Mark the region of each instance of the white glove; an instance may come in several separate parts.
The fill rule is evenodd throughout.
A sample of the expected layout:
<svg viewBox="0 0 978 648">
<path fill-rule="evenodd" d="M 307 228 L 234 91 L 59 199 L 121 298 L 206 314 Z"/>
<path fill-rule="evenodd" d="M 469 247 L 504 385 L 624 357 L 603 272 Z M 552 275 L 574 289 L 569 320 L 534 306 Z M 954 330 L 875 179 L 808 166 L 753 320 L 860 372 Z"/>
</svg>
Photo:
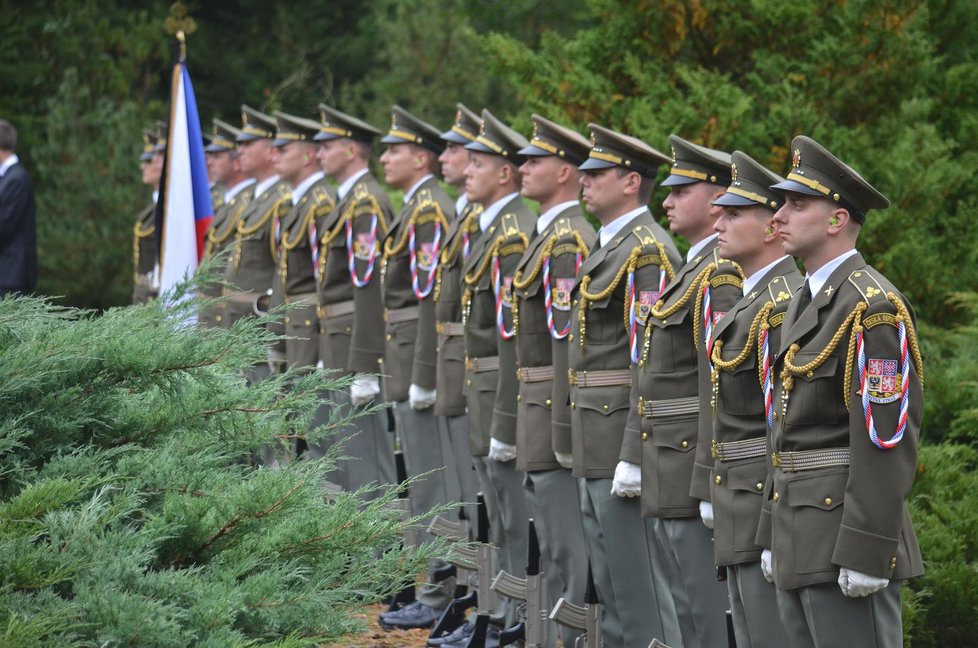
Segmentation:
<svg viewBox="0 0 978 648">
<path fill-rule="evenodd" d="M 616 467 L 612 486 L 611 493 L 620 497 L 636 497 L 641 495 L 641 467 L 636 464 L 620 460 Z"/>
<path fill-rule="evenodd" d="M 760 560 L 762 573 L 764 577 L 769 583 L 773 583 L 773 556 L 772 551 L 768 549 L 763 549 Z"/>
<path fill-rule="evenodd" d="M 889 579 L 876 577 L 842 567 L 839 574 L 838 583 L 844 595 L 848 597 L 865 597 L 885 588 L 889 583 Z"/>
<path fill-rule="evenodd" d="M 367 403 L 376 397 L 380 395 L 380 387 L 379 378 L 375 376 L 362 375 L 355 378 L 350 387 L 351 402 L 355 406 L 359 406 Z"/>
<path fill-rule="evenodd" d="M 711 502 L 701 500 L 699 503 L 699 507 L 700 515 L 704 525 L 709 529 L 714 529 L 714 514 L 713 507 Z"/>
<path fill-rule="evenodd" d="M 573 466 L 573 455 L 569 453 L 563 453 L 555 451 L 554 455 L 557 461 L 563 468 L 567 469 L 571 469 Z"/>
<path fill-rule="evenodd" d="M 517 455 L 517 446 L 502 442 L 495 438 L 490 437 L 490 447 L 488 457 L 492 460 L 505 463 L 514 460 Z"/>
<path fill-rule="evenodd" d="M 412 383 L 409 387 L 409 403 L 412 409 L 417 410 L 424 410 L 433 406 L 436 401 L 436 390 L 427 390 Z"/>
</svg>

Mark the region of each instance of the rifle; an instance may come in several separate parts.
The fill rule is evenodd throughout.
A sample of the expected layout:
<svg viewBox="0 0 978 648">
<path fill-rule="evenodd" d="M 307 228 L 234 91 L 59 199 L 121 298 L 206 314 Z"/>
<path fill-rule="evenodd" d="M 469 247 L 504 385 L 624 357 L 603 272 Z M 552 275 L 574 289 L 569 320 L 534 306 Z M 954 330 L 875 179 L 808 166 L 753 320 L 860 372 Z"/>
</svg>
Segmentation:
<svg viewBox="0 0 978 648">
<path fill-rule="evenodd" d="M 577 648 L 601 648 L 603 641 L 601 626 L 602 608 L 597 595 L 592 569 L 589 563 L 584 607 L 576 605 L 561 597 L 550 614 L 549 618 L 564 626 L 583 633 L 577 640 Z"/>
<path fill-rule="evenodd" d="M 538 648 L 545 645 L 547 638 L 547 627 L 546 606 L 544 602 L 545 587 L 540 566 L 540 555 L 539 542 L 532 517 L 529 521 L 529 536 L 526 578 L 520 578 L 501 570 L 492 583 L 492 589 L 506 597 L 524 603 L 524 620 L 513 627 L 500 632 L 500 646 L 505 646 L 522 639 L 526 648 Z"/>
</svg>

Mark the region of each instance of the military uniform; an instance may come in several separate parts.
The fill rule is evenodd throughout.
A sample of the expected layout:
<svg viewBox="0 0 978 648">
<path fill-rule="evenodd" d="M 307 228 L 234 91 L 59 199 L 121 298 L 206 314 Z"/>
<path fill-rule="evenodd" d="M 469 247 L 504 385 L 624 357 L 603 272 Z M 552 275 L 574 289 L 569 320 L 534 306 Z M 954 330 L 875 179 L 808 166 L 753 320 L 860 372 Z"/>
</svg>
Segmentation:
<svg viewBox="0 0 978 648">
<path fill-rule="evenodd" d="M 512 462 L 489 460 L 490 439 L 494 437 L 507 444 L 515 444 L 517 393 L 515 348 L 512 340 L 513 326 L 511 288 L 516 265 L 534 233 L 535 216 L 516 193 L 487 206 L 479 220 L 484 224 L 487 220 L 486 213 L 494 213 L 463 266 L 464 293 L 462 301 L 466 357 L 466 397 L 469 419 L 471 453 L 477 458 L 476 467 L 484 490 L 493 490 L 497 504 L 496 511 L 490 510 L 490 523 L 500 529 L 492 538 L 501 550 L 503 570 L 520 576 L 525 570 L 529 516 L 520 476 Z M 488 111 L 484 110 L 479 135 L 465 147 L 476 152 L 500 156 L 509 162 L 517 163 L 517 151 L 528 144 L 526 139 L 501 122 Z"/>
<path fill-rule="evenodd" d="M 514 306 L 519 388 L 516 433 L 516 469 L 525 472 L 524 485 L 530 512 L 535 521 L 550 610 L 561 597 L 578 604 L 583 604 L 586 585 L 586 555 L 580 509 L 577 499 L 577 480 L 555 458 L 552 432 L 554 418 L 569 419 L 570 408 L 566 396 L 566 338 L 572 326 L 570 318 L 570 296 L 578 268 L 596 239 L 594 229 L 585 217 L 577 200 L 570 203 L 554 205 L 537 222 L 538 233 L 519 261 L 513 281 Z M 590 143 L 578 134 L 534 114 L 534 132 L 529 145 L 519 152 L 525 156 L 545 157 L 554 155 L 576 166 L 586 159 Z M 564 645 L 572 645 L 577 637 L 566 628 L 561 628 Z M 563 400 L 554 400 L 555 378 L 562 384 Z M 557 633 L 553 625 L 547 640 L 554 646 Z M 562 366 L 563 375 L 556 374 L 555 365 Z M 569 446 L 563 452 L 571 454 Z"/>
<path fill-rule="evenodd" d="M 318 251 L 316 266 L 316 286 L 320 320 L 320 357 L 325 369 L 343 373 L 376 373 L 381 371 L 384 348 L 383 311 L 379 274 L 383 243 L 391 221 L 392 210 L 385 191 L 369 171 L 365 171 L 344 191 L 338 191 L 336 207 L 327 215 L 316 220 Z M 343 454 L 350 458 L 343 461 L 329 478 L 349 490 L 354 490 L 371 483 L 380 485 L 396 483 L 393 449 L 385 412 L 379 411 L 352 421 Z M 320 104 L 321 129 L 314 139 L 320 141 L 338 138 L 348 138 L 368 144 L 379 132 L 371 126 L 333 108 Z M 352 405 L 348 391 L 332 393 L 339 414 Z"/>
<path fill-rule="evenodd" d="M 428 327 L 428 317 L 433 318 L 437 337 L 436 348 L 436 397 L 434 412 L 450 443 L 453 460 L 452 493 L 457 495 L 456 499 L 471 504 L 465 508 L 473 539 L 477 518 L 477 511 L 474 505 L 479 487 L 468 439 L 469 429 L 464 389 L 465 373 L 465 349 L 462 324 L 462 266 L 467 259 L 471 249 L 481 235 L 478 218 L 482 212 L 481 205 L 465 201 L 455 219 L 451 220 L 441 247 L 433 292 L 433 309 L 423 309 L 420 314 L 419 327 Z M 479 130 L 480 118 L 462 104 L 458 104 L 455 122 L 450 129 L 440 134 L 443 141 L 464 145 L 474 140 Z M 497 507 L 494 502 L 489 504 L 490 510 Z M 492 493 L 484 492 L 485 497 L 491 497 Z"/>
<path fill-rule="evenodd" d="M 625 443 L 625 430 L 629 407 L 632 351 L 649 308 L 680 259 L 674 243 L 645 207 L 621 215 L 611 224 L 620 228 L 610 239 L 594 248 L 579 269 L 574 288 L 567 349 L 574 477 L 581 477 L 579 488 L 586 542 L 597 591 L 604 608 L 603 632 L 607 646 L 645 646 L 654 638 L 676 646 L 680 640 L 678 622 L 650 528 L 641 518 L 638 500 L 611 494 L 612 480 Z M 635 171 L 646 178 L 654 178 L 658 166 L 668 161 L 666 156 L 638 140 L 591 123 L 592 145 L 588 160 L 579 168 L 586 171 L 617 167 Z"/>
<path fill-rule="evenodd" d="M 221 197 L 220 204 L 214 206 L 215 213 L 207 232 L 203 257 L 210 258 L 225 255 L 236 231 L 240 217 L 252 198 L 254 179 L 250 178 L 229 189 Z M 240 130 L 218 119 L 214 119 L 214 133 L 205 151 L 215 153 L 234 150 Z M 224 327 L 227 321 L 227 302 L 223 301 L 210 307 L 202 308 L 200 316 L 200 323 L 207 326 Z M 223 292 L 222 286 L 215 284 L 203 286 L 200 293 L 208 298 L 216 298 L 222 296 Z"/>
<path fill-rule="evenodd" d="M 671 588 L 687 645 L 715 646 L 725 641 L 726 591 L 716 580 L 710 531 L 700 522 L 699 499 L 709 499 L 708 471 L 702 477 L 706 498 L 694 488 L 699 485 L 694 469 L 694 458 L 701 426 L 712 426 L 710 374 L 705 341 L 716 323 L 739 299 L 743 277 L 738 267 L 716 255 L 716 236 L 695 243 L 685 263 L 651 309 L 639 359 L 628 426 L 629 450 L 621 458 L 633 462 L 640 455 L 642 470 L 642 516 L 656 518 L 655 529 L 667 561 Z M 670 176 L 662 183 L 666 186 L 704 182 L 727 187 L 730 179 L 730 155 L 693 144 L 673 135 L 669 137 L 674 156 Z"/>
<path fill-rule="evenodd" d="M 154 189 L 154 200 L 140 211 L 134 224 L 133 231 L 133 293 L 132 302 L 136 304 L 145 303 L 157 297 L 159 292 L 158 261 L 159 246 L 156 231 L 156 192 Z M 165 150 L 166 140 L 161 122 L 154 130 L 144 130 L 144 148 L 139 159 L 144 162 L 151 160 L 155 153 Z"/>
<path fill-rule="evenodd" d="M 906 502 L 915 474 L 922 405 L 922 363 L 915 332 L 915 317 L 904 296 L 855 251 L 841 255 L 808 278 L 815 287 L 816 275 L 825 280 L 811 295 L 807 282 L 790 304 L 782 328 L 780 352 L 774 365 L 774 424 L 771 432 L 773 488 L 758 531 L 758 542 L 773 549 L 773 575 L 783 622 L 791 645 L 902 645 L 900 582 L 923 573 L 921 557 Z M 848 210 L 851 218 L 862 223 L 868 210 L 887 208 L 889 201 L 855 172 L 814 141 L 801 135 L 792 142 L 793 168 L 787 179 L 771 188 L 824 198 Z M 843 580 L 840 568 L 890 582 L 884 589 L 860 598 L 843 597 L 836 582 Z"/>
<path fill-rule="evenodd" d="M 239 318 L 253 314 L 256 300 L 272 288 L 276 272 L 276 225 L 288 212 L 291 207 L 291 190 L 287 184 L 275 175 L 255 183 L 253 198 L 244 209 L 237 221 L 234 233 L 233 249 L 226 272 L 226 281 L 236 289 L 226 289 L 228 296 L 228 323 L 229 328 Z M 236 141 L 240 142 L 258 139 L 274 139 L 275 122 L 272 118 L 243 105 L 242 110 L 243 127 Z"/>
<path fill-rule="evenodd" d="M 743 297 L 715 326 L 711 340 L 712 389 L 711 402 L 713 424 L 711 437 L 699 436 L 696 465 L 713 465 L 710 481 L 716 564 L 726 568 L 727 584 L 737 644 L 762 648 L 781 648 L 787 645 L 779 619 L 774 587 L 764 579 L 760 565 L 761 547 L 754 542 L 770 456 L 766 449 L 767 417 L 774 412 L 766 398 L 771 392 L 771 366 L 777 354 L 785 311 L 802 280 L 792 257 L 785 256 L 745 280 Z M 738 150 L 732 156 L 732 182 L 726 194 L 713 203 L 727 207 L 764 207 L 772 217 L 784 198 L 768 186 L 783 180 Z"/>
</svg>

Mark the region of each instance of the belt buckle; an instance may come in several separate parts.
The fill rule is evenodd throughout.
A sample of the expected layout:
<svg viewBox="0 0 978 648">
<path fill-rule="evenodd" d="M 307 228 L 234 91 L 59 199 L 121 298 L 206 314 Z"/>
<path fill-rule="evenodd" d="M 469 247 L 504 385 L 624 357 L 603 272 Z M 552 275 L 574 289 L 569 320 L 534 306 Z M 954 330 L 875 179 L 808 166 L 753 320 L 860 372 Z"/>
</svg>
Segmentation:
<svg viewBox="0 0 978 648">
<path fill-rule="evenodd" d="M 711 457 L 715 460 L 722 459 L 722 454 L 720 444 L 714 439 L 711 443 Z"/>
<path fill-rule="evenodd" d="M 774 452 L 771 456 L 772 466 L 776 468 L 780 468 L 782 464 L 781 457 L 779 452 Z"/>
</svg>

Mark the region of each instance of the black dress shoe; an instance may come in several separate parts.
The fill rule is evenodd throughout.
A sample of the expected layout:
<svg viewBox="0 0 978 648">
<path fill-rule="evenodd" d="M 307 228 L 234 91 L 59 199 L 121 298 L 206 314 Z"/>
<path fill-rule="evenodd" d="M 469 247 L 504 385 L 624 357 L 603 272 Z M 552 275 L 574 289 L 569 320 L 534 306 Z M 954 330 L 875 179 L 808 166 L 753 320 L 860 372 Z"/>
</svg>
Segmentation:
<svg viewBox="0 0 978 648">
<path fill-rule="evenodd" d="M 451 644 L 466 640 L 473 634 L 475 627 L 472 623 L 466 621 L 449 634 L 434 638 L 428 638 L 427 647 L 441 647 L 447 644 Z"/>
<path fill-rule="evenodd" d="M 379 615 L 379 625 L 386 630 L 392 630 L 397 629 L 402 630 L 428 628 L 434 624 L 441 612 L 419 602 L 414 602 L 398 610 Z"/>
<path fill-rule="evenodd" d="M 486 636 L 484 644 L 485 648 L 499 648 L 499 629 L 491 625 L 487 629 Z M 471 632 L 467 635 L 455 642 L 441 644 L 439 648 L 465 648 L 472 633 Z"/>
</svg>

